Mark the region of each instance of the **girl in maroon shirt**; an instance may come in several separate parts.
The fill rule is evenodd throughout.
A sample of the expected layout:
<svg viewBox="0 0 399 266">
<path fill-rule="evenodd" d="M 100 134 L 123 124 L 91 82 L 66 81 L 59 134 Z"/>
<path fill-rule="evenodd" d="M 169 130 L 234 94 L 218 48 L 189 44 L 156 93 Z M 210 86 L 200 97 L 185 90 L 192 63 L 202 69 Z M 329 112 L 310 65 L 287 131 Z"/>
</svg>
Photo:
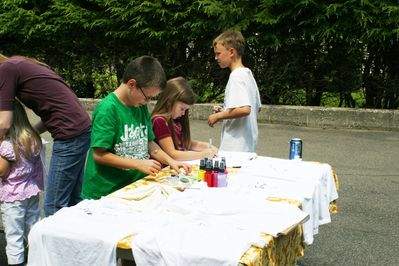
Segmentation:
<svg viewBox="0 0 399 266">
<path fill-rule="evenodd" d="M 178 77 L 168 81 L 165 89 L 161 93 L 152 113 L 152 123 L 157 142 L 164 151 L 175 160 L 194 160 L 206 157 L 212 157 L 217 155 L 218 149 L 214 146 L 202 141 L 192 140 L 190 136 L 189 115 L 189 107 L 195 103 L 195 95 L 189 83 L 183 77 Z"/>
</svg>

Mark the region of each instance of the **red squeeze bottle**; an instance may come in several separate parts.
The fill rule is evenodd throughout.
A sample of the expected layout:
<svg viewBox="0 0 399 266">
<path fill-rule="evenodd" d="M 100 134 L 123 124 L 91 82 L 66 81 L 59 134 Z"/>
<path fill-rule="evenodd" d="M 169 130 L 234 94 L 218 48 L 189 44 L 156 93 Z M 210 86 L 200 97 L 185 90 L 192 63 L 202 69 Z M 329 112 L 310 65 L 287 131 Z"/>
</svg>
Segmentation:
<svg viewBox="0 0 399 266">
<path fill-rule="evenodd" d="M 212 164 L 212 160 L 207 160 L 206 163 L 205 169 L 205 173 L 204 177 L 205 181 L 206 182 L 208 187 L 212 187 L 213 185 L 213 179 Z"/>
</svg>

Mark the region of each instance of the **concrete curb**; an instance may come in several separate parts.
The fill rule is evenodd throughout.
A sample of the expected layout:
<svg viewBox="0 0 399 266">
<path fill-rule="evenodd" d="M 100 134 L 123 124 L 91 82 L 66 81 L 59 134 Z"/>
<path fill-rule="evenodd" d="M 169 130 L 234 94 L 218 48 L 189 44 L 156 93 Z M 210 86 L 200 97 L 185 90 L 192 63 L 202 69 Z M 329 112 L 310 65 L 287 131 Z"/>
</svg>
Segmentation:
<svg viewBox="0 0 399 266">
<path fill-rule="evenodd" d="M 336 128 L 359 129 L 369 129 L 393 131 L 399 131 L 399 110 L 373 109 L 336 108 L 292 106 L 277 105 L 262 105 L 261 111 L 258 117 L 258 122 L 262 123 L 279 124 L 283 124 L 299 126 L 322 128 Z M 199 120 L 206 120 L 212 111 L 213 104 L 195 104 L 191 109 L 191 118 Z M 81 101 L 87 111 L 92 111 L 101 99 L 80 98 Z M 149 109 L 152 110 L 154 102 L 149 103 Z"/>
</svg>

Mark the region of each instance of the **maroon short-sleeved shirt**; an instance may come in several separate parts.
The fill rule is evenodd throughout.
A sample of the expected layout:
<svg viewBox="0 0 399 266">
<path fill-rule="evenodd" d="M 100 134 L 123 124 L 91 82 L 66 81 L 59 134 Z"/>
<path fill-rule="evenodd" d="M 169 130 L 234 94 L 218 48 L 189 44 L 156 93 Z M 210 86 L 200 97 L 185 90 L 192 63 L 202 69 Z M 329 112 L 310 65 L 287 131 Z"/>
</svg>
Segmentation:
<svg viewBox="0 0 399 266">
<path fill-rule="evenodd" d="M 158 142 L 162 139 L 166 137 L 172 137 L 172 134 L 165 117 L 160 115 L 157 115 L 152 117 L 152 124 L 154 133 L 156 137 L 156 141 Z M 174 126 L 174 133 L 175 133 L 179 143 L 177 148 L 175 144 L 175 149 L 180 150 L 185 150 L 184 147 L 182 139 L 182 127 L 180 123 L 175 121 Z"/>
<path fill-rule="evenodd" d="M 91 121 L 89 116 L 75 94 L 60 76 L 50 69 L 46 67 L 32 62 L 22 57 L 12 57 L 5 62 L 0 64 L 0 111 L 13 111 L 14 99 L 16 97 L 29 108 L 33 110 L 35 114 L 39 116 L 54 139 L 68 139 L 79 135 L 89 130 L 91 126 Z"/>
</svg>

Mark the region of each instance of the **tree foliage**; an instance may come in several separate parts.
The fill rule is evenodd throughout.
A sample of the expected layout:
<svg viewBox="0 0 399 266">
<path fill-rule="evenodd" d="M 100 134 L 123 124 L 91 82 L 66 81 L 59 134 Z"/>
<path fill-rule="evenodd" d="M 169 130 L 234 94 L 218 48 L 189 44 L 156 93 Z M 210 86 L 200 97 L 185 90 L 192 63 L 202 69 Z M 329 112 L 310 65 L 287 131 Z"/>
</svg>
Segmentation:
<svg viewBox="0 0 399 266">
<path fill-rule="evenodd" d="M 396 1 L 348 0 L 342 1 L 320 0 L 241 0 L 235 1 L 217 0 L 158 0 L 148 1 L 126 0 L 3 0 L 0 4 L 0 52 L 7 55 L 20 54 L 35 57 L 46 62 L 65 78 L 80 97 L 102 97 L 117 86 L 127 62 L 133 58 L 144 54 L 153 55 L 159 59 L 167 72 L 168 77 L 183 76 L 189 79 L 200 101 L 221 101 L 229 70 L 220 70 L 213 59 L 212 41 L 223 29 L 234 28 L 242 31 L 247 40 L 248 46 L 244 60 L 245 64 L 253 70 L 259 86 L 263 103 L 275 104 L 320 105 L 325 95 L 334 95 L 340 99 L 339 105 L 353 107 L 357 105 L 351 93 L 365 93 L 365 107 L 382 108 L 399 108 L 399 51 L 398 47 L 399 29 L 399 5 Z"/>
</svg>

